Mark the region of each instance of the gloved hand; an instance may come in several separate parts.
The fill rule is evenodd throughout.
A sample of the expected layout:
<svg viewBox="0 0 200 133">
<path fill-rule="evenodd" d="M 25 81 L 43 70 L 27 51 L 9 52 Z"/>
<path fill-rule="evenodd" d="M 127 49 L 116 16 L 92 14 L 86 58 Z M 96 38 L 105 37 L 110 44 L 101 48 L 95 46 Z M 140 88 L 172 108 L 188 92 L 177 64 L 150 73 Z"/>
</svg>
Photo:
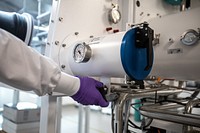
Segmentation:
<svg viewBox="0 0 200 133">
<path fill-rule="evenodd" d="M 71 97 L 76 101 L 79 103 L 83 104 L 84 105 L 98 105 L 102 107 L 107 107 L 109 104 L 103 97 L 97 88 L 103 87 L 103 83 L 100 82 L 94 79 L 87 77 L 78 77 L 80 80 L 80 87 L 77 93 L 72 96 Z"/>
</svg>

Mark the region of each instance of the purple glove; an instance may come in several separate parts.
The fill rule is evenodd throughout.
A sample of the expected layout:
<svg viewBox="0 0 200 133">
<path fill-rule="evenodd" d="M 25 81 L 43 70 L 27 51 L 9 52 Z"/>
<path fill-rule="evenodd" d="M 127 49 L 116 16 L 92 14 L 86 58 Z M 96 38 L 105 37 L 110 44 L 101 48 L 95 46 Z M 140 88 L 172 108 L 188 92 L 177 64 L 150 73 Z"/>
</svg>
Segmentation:
<svg viewBox="0 0 200 133">
<path fill-rule="evenodd" d="M 75 95 L 71 96 L 73 99 L 79 103 L 83 104 L 84 105 L 98 105 L 102 107 L 106 107 L 110 104 L 109 103 L 105 101 L 105 100 L 97 88 L 102 87 L 103 87 L 103 83 L 100 82 L 94 79 L 87 77 L 78 77 L 80 80 L 80 87 L 78 91 Z"/>
</svg>

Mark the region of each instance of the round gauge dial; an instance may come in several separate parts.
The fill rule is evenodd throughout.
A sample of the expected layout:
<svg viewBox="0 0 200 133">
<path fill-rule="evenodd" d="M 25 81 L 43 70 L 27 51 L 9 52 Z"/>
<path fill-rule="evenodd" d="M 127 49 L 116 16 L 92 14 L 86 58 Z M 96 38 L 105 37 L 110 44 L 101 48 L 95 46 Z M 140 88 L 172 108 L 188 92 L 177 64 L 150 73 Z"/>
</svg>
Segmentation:
<svg viewBox="0 0 200 133">
<path fill-rule="evenodd" d="M 191 29 L 189 30 L 186 31 L 186 33 L 185 31 L 181 37 L 181 42 L 186 45 L 191 46 L 189 45 L 197 44 L 195 43 L 199 40 L 199 36 L 198 32 L 194 31 L 196 30 Z"/>
<path fill-rule="evenodd" d="M 89 61 L 90 57 L 91 59 L 91 53 L 92 55 L 91 49 L 89 45 L 87 45 L 83 42 L 84 43 L 79 43 L 75 45 L 73 53 L 73 57 L 75 62 L 79 63 L 83 63 Z"/>
<path fill-rule="evenodd" d="M 121 13 L 120 13 L 118 5 L 116 4 L 117 5 L 113 5 L 113 7 L 109 12 L 109 21 L 112 23 L 116 24 L 120 21 L 121 17 Z"/>
</svg>

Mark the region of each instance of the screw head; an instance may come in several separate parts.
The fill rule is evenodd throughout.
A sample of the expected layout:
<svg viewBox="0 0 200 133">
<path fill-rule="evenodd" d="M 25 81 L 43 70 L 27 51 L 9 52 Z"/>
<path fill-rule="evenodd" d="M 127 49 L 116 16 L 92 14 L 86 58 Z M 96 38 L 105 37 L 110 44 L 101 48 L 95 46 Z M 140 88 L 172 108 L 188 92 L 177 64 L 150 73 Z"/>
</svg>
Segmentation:
<svg viewBox="0 0 200 133">
<path fill-rule="evenodd" d="M 66 45 L 67 44 L 62 44 L 62 47 L 65 47 Z"/>
<path fill-rule="evenodd" d="M 63 20 L 63 18 L 61 17 L 59 17 L 59 21 L 62 22 Z"/>
<path fill-rule="evenodd" d="M 65 65 L 61 65 L 61 68 L 64 69 L 65 67 Z"/>
<path fill-rule="evenodd" d="M 55 45 L 59 45 L 59 41 L 55 41 Z"/>
</svg>

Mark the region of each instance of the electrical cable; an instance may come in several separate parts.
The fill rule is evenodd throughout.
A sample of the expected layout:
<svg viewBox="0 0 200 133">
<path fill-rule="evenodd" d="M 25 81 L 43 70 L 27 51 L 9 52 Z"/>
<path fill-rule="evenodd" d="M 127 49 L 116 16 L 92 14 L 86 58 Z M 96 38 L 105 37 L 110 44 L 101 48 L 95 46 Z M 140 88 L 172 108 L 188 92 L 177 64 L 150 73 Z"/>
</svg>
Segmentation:
<svg viewBox="0 0 200 133">
<path fill-rule="evenodd" d="M 129 119 L 128 122 L 134 127 L 132 128 L 142 129 L 140 127 L 135 124 Z"/>
<path fill-rule="evenodd" d="M 129 119 L 130 124 L 134 126 L 134 127 L 139 129 L 143 128 L 145 131 L 147 127 L 152 123 L 153 119 L 152 118 L 148 118 L 149 120 L 147 124 L 146 122 L 144 126 L 141 125 L 140 127 L 135 124 Z M 132 105 L 130 106 L 137 111 L 140 111 Z M 146 120 L 145 119 L 145 121 L 146 121 Z"/>
<path fill-rule="evenodd" d="M 196 90 L 200 90 L 200 88 L 198 86 L 197 88 L 193 93 L 193 95 L 192 93 L 190 97 L 186 97 L 186 99 L 192 100 L 196 98 L 199 98 L 197 97 L 199 93 L 200 92 Z"/>
</svg>

